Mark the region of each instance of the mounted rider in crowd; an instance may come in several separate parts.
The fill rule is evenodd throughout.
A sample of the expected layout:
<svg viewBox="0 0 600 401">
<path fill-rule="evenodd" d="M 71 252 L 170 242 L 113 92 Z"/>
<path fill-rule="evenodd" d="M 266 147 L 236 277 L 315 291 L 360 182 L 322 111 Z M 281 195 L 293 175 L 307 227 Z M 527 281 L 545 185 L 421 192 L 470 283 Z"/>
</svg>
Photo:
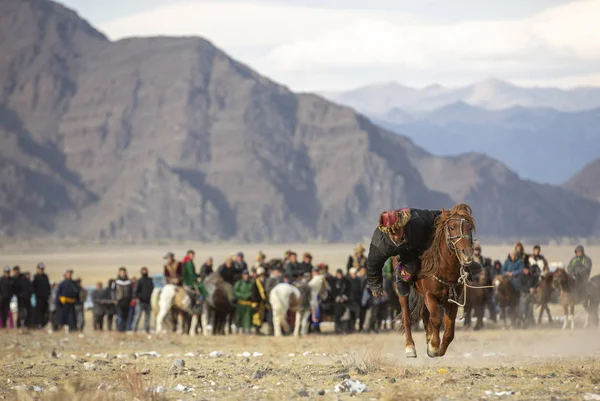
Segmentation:
<svg viewBox="0 0 600 401">
<path fill-rule="evenodd" d="M 567 267 L 567 272 L 575 278 L 578 288 L 582 288 L 583 285 L 588 282 L 591 273 L 592 265 L 592 261 L 585 253 L 584 247 L 582 245 L 578 245 L 575 249 L 575 256 L 572 258 Z"/>
</svg>

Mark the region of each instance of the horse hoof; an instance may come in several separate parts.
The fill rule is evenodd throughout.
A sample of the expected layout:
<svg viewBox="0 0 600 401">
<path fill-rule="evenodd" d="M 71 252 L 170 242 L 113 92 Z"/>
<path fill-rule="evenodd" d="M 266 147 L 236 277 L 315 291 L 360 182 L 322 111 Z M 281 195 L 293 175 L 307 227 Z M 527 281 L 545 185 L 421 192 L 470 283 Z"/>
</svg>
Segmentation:
<svg viewBox="0 0 600 401">
<path fill-rule="evenodd" d="M 416 350 L 415 347 L 406 347 L 405 352 L 406 357 L 409 358 L 416 358 L 417 356 Z"/>
<path fill-rule="evenodd" d="M 428 344 L 427 349 L 427 353 L 429 357 L 433 358 L 438 357 L 440 356 L 440 352 L 439 348 L 434 348 L 436 347 L 431 346 L 431 344 Z"/>
</svg>

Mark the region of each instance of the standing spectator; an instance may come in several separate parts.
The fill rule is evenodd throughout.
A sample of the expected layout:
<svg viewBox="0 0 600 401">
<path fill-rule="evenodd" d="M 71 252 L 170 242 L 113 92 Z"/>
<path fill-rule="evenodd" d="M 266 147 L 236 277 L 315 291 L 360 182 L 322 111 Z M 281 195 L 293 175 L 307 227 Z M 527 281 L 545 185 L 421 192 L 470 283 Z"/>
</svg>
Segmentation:
<svg viewBox="0 0 600 401">
<path fill-rule="evenodd" d="M 252 304 L 251 300 L 252 294 L 253 282 L 249 280 L 249 272 L 244 269 L 241 280 L 237 281 L 234 286 L 234 296 L 237 301 L 235 315 L 235 319 L 237 330 L 238 334 L 241 328 L 245 334 L 250 333 L 252 318 Z"/>
<path fill-rule="evenodd" d="M 116 328 L 121 332 L 125 332 L 126 328 L 127 319 L 129 312 L 129 305 L 132 298 L 132 293 L 131 282 L 127 275 L 126 267 L 119 267 L 118 277 L 115 281 L 115 292 L 114 296 L 117 313 L 118 322 L 117 323 L 118 327 Z"/>
<path fill-rule="evenodd" d="M 75 280 L 75 284 L 77 285 L 79 293 L 79 301 L 75 305 L 77 331 L 83 331 L 85 326 L 85 303 L 87 299 L 88 291 L 82 285 L 82 281 L 80 277 Z"/>
<path fill-rule="evenodd" d="M 245 261 L 243 252 L 239 251 L 235 256 L 235 262 L 234 264 L 237 270 L 238 275 L 242 276 L 241 275 L 241 273 L 245 270 L 249 270 L 246 261 Z"/>
<path fill-rule="evenodd" d="M 32 285 L 34 294 L 36 299 L 36 304 L 34 312 L 34 325 L 38 328 L 43 328 L 49 322 L 49 310 L 48 312 L 49 300 L 51 291 L 50 284 L 48 277 L 45 273 L 45 266 L 42 262 L 37 265 L 37 271 L 34 277 Z"/>
<path fill-rule="evenodd" d="M 357 268 L 357 270 L 364 266 L 366 268 L 367 259 L 364 255 L 365 250 L 362 244 L 358 243 L 354 250 L 354 255 L 350 255 L 347 262 L 347 272 L 349 272 L 349 269 L 353 267 Z"/>
<path fill-rule="evenodd" d="M 151 303 L 151 298 L 154 287 L 152 280 L 149 276 L 148 269 L 144 266 L 141 270 L 141 277 L 137 282 L 134 292 L 134 296 L 137 300 L 135 315 L 132 328 L 133 332 L 137 331 L 139 322 L 142 312 L 145 313 L 144 322 L 144 329 L 148 334 L 150 331 Z"/>
<path fill-rule="evenodd" d="M 306 251 L 303 255 L 303 260 L 299 267 L 299 274 L 302 275 L 307 274 L 311 275 L 314 268 L 312 264 L 312 262 L 313 258 L 311 254 L 307 252 Z"/>
<path fill-rule="evenodd" d="M 234 265 L 233 264 L 233 260 L 231 257 L 227 258 L 224 264 L 219 267 L 218 272 L 221 276 L 225 282 L 227 282 L 232 285 L 236 284 L 235 283 L 235 274 L 236 274 Z"/>
<path fill-rule="evenodd" d="M 128 319 L 127 317 L 126 331 L 131 331 L 136 308 L 137 300 L 133 294 L 136 286 L 137 279 L 134 275 L 131 279 L 132 298 L 129 304 Z"/>
<path fill-rule="evenodd" d="M 67 270 L 64 275 L 64 279 L 58 286 L 56 295 L 57 317 L 57 328 L 63 327 L 66 333 L 76 329 L 76 322 L 75 305 L 79 300 L 79 290 L 72 278 L 73 270 Z"/>
<path fill-rule="evenodd" d="M 361 332 L 364 328 L 365 321 L 368 308 L 362 301 L 362 297 L 361 297 L 359 317 L 359 326 L 358 331 Z M 358 270 L 357 277 L 361 285 L 361 294 L 364 294 L 367 284 L 366 275 L 367 277 L 367 271 L 366 267 L 362 267 Z"/>
<path fill-rule="evenodd" d="M 267 294 L 265 286 L 265 269 L 262 267 L 258 267 L 256 271 L 257 277 L 252 288 L 252 294 L 251 299 L 253 312 L 252 319 L 252 325 L 255 329 L 255 334 L 260 335 L 262 326 L 265 316 L 265 312 L 267 304 Z"/>
<path fill-rule="evenodd" d="M 525 328 L 531 323 L 533 323 L 533 310 L 535 291 L 539 280 L 531 274 L 529 266 L 523 266 L 522 272 L 516 280 L 517 288 L 521 293 L 519 309 L 519 315 L 522 319 L 523 323 L 523 328 Z"/>
<path fill-rule="evenodd" d="M 384 292 L 375 298 L 370 290 L 368 296 L 370 299 L 371 312 L 370 317 L 368 324 L 368 332 L 372 332 L 379 333 L 381 326 L 381 322 L 387 317 L 385 311 L 384 305 L 388 302 L 388 295 L 387 291 L 382 291 Z M 382 288 L 389 288 L 389 284 L 387 279 L 384 275 L 383 280 L 383 284 Z"/>
<path fill-rule="evenodd" d="M 164 258 L 168 261 L 164 266 L 164 272 L 165 282 L 168 284 L 181 285 L 182 269 L 182 264 L 175 259 L 175 255 L 171 252 L 168 252 Z"/>
<path fill-rule="evenodd" d="M 31 282 L 25 275 L 20 272 L 20 266 L 13 266 L 13 277 L 14 293 L 17 297 L 18 305 L 17 328 L 21 327 L 22 328 L 29 327 L 31 318 L 31 299 L 33 291 L 33 287 Z"/>
<path fill-rule="evenodd" d="M 490 271 L 490 276 L 492 279 L 492 280 L 498 275 L 502 275 L 502 269 L 503 265 L 501 261 L 499 260 L 495 260 Z"/>
<path fill-rule="evenodd" d="M 49 300 L 49 307 L 48 305 L 49 313 L 49 323 L 51 327 L 48 332 L 52 332 L 58 330 L 57 319 L 57 285 L 55 281 L 50 281 L 50 288 L 51 288 Z"/>
<path fill-rule="evenodd" d="M 100 299 L 104 309 L 104 313 L 106 317 L 107 321 L 107 326 L 108 331 L 112 331 L 113 327 L 113 323 L 114 317 L 116 313 L 116 302 L 114 297 L 115 295 L 115 279 L 109 279 L 107 286 L 101 294 Z"/>
<path fill-rule="evenodd" d="M 213 259 L 212 257 L 208 257 L 205 262 L 201 267 L 200 272 L 200 278 L 203 283 L 205 279 L 205 278 L 211 274 L 213 273 Z"/>
<path fill-rule="evenodd" d="M 289 255 L 287 262 L 284 265 L 284 271 L 285 275 L 289 276 L 291 281 L 292 281 L 298 276 L 299 270 L 299 265 L 297 261 L 297 254 L 294 252 L 290 252 Z"/>
<path fill-rule="evenodd" d="M 261 251 L 259 251 L 257 257 L 256 256 L 256 261 L 253 265 L 252 267 L 258 270 L 259 267 L 265 268 L 266 270 L 266 255 Z"/>
<path fill-rule="evenodd" d="M 335 305 L 334 308 L 335 332 L 338 334 L 344 334 L 348 332 L 348 328 L 347 326 L 350 319 L 350 314 L 348 309 L 350 294 L 350 286 L 347 277 L 344 276 L 342 270 L 338 269 L 336 273 L 336 277 L 334 282 L 333 291 Z"/>
<path fill-rule="evenodd" d="M 93 325 L 94 331 L 102 331 L 103 327 L 103 322 L 105 311 L 104 304 L 103 306 L 101 298 L 103 290 L 103 286 L 102 282 L 97 282 L 96 289 L 92 292 L 91 297 L 93 304 Z"/>
<path fill-rule="evenodd" d="M 354 332 L 356 325 L 357 321 L 359 321 L 360 313 L 361 300 L 362 300 L 363 287 L 361 281 L 357 275 L 357 268 L 353 267 L 349 271 L 349 276 L 348 280 L 350 288 L 349 306 L 351 315 L 349 325 L 350 332 Z"/>
<path fill-rule="evenodd" d="M 14 289 L 13 280 L 10 275 L 11 270 L 9 266 L 5 266 L 3 270 L 3 275 L 0 281 L 0 328 L 8 328 L 7 324 L 9 316 L 10 310 L 10 302 L 14 294 Z"/>
</svg>

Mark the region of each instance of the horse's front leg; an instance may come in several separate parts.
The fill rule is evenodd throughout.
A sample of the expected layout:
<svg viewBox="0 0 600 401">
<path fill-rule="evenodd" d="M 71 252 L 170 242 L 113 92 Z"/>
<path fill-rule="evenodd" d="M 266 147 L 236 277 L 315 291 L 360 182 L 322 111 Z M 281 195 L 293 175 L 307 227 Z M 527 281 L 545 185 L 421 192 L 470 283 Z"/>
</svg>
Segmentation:
<svg viewBox="0 0 600 401">
<path fill-rule="evenodd" d="M 424 307 L 422 311 L 422 320 L 426 335 L 426 345 L 429 344 L 430 337 L 429 326 L 429 315 L 430 317 L 429 311 L 427 307 Z"/>
<path fill-rule="evenodd" d="M 428 292 L 425 296 L 424 301 L 426 306 L 429 311 L 429 324 L 427 330 L 429 333 L 429 337 L 430 339 L 427 345 L 427 353 L 429 357 L 436 357 L 440 356 L 440 333 L 441 321 L 440 314 L 438 308 L 438 302 L 432 294 Z"/>
<path fill-rule="evenodd" d="M 569 317 L 569 308 L 567 303 L 565 303 L 563 304 L 564 322 L 562 328 L 563 330 L 567 328 L 568 327 Z"/>
<path fill-rule="evenodd" d="M 570 325 L 571 330 L 573 330 L 575 329 L 574 312 L 575 304 L 571 304 L 570 307 Z"/>
<path fill-rule="evenodd" d="M 408 295 L 404 296 L 399 296 L 402 312 L 402 316 L 403 324 L 405 332 L 405 354 L 407 358 L 416 358 L 417 356 L 415 345 L 412 337 L 412 333 L 411 314 L 409 304 L 409 296 Z"/>
<path fill-rule="evenodd" d="M 439 356 L 444 356 L 446 352 L 449 345 L 453 340 L 455 332 L 455 321 L 458 309 L 458 306 L 455 304 L 451 304 L 445 309 L 444 318 L 444 325 L 445 329 L 442 342 L 440 349 Z"/>
</svg>

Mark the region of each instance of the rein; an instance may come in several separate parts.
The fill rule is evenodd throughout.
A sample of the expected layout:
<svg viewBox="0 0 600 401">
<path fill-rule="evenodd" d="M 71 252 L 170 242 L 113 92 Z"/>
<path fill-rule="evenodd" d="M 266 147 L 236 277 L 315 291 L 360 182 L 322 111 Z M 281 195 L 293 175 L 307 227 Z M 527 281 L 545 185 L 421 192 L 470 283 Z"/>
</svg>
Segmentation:
<svg viewBox="0 0 600 401">
<path fill-rule="evenodd" d="M 449 296 L 447 302 L 456 304 L 461 307 L 464 307 L 466 303 L 466 296 L 467 288 L 478 289 L 494 288 L 492 285 L 482 286 L 474 286 L 468 283 L 468 274 L 465 264 L 461 263 L 460 270 L 460 274 L 456 283 L 449 283 L 441 279 L 435 275 L 432 275 L 433 278 L 449 288 Z M 445 230 L 446 242 L 449 249 L 455 253 L 458 261 L 461 260 L 457 246 L 460 241 L 464 239 L 468 240 L 472 243 L 473 239 L 471 234 L 466 234 L 463 230 L 463 224 L 468 221 L 463 218 L 458 218 L 449 218 L 446 222 L 444 229 Z M 448 226 L 448 221 L 455 220 L 460 221 L 460 231 L 459 235 L 451 236 Z M 464 297 L 462 305 L 457 301 L 458 297 L 455 288 L 461 285 L 463 285 L 463 291 Z"/>
</svg>

